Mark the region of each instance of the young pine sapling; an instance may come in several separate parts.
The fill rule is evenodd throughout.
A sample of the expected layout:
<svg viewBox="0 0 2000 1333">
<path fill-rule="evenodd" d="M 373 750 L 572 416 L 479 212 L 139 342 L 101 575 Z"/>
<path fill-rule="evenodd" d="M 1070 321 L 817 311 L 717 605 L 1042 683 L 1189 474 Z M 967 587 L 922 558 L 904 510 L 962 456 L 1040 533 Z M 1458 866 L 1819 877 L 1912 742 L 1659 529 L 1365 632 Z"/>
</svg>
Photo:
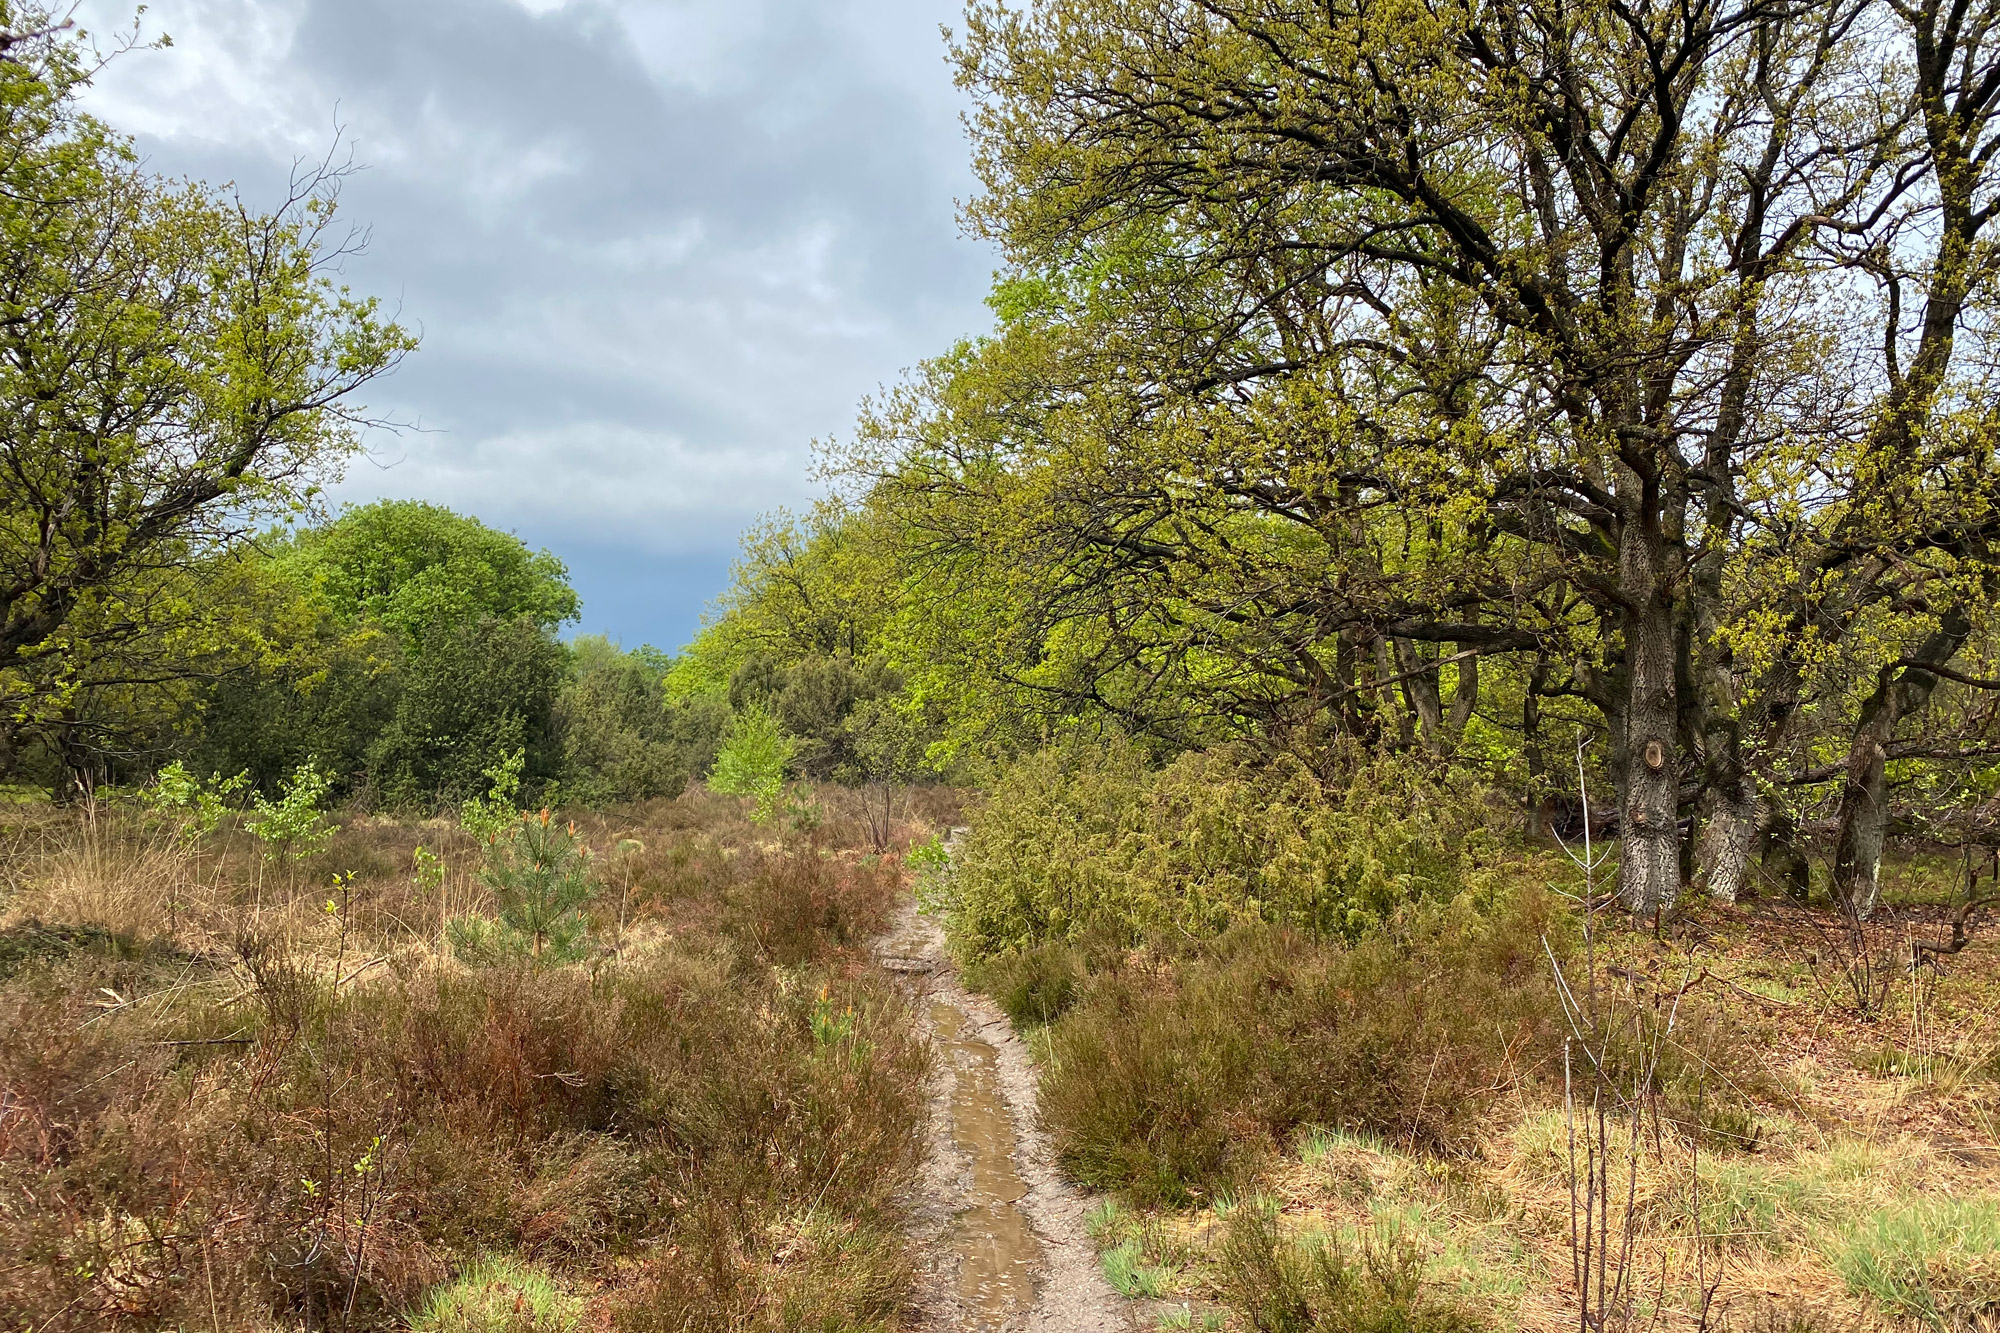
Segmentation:
<svg viewBox="0 0 2000 1333">
<path fill-rule="evenodd" d="M 548 810 L 520 819 L 512 831 L 488 843 L 487 864 L 480 877 L 497 899 L 499 920 L 463 916 L 451 922 L 447 931 L 455 951 L 468 961 L 488 965 L 525 957 L 540 963 L 557 964 L 578 961 L 588 953 L 588 920 L 584 910 L 602 887 L 591 873 L 590 853 L 577 834 L 574 824 L 557 823 Z"/>
</svg>

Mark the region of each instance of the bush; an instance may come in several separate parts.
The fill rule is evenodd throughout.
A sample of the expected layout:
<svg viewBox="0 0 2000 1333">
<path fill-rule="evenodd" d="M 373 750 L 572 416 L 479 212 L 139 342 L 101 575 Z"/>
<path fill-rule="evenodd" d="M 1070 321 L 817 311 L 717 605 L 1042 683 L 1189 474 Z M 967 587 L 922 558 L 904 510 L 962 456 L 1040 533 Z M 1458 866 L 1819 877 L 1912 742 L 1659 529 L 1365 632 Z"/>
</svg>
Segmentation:
<svg viewBox="0 0 2000 1333">
<path fill-rule="evenodd" d="M 561 755 L 552 714 L 566 671 L 565 651 L 548 630 L 525 617 L 508 620 L 489 618 L 430 626 L 407 643 L 399 673 L 400 688 L 389 724 L 368 751 L 369 778 L 382 800 L 393 806 L 430 808 L 442 800 L 455 802 L 486 790 L 485 769 L 518 750 L 524 753 L 523 788 L 531 796 L 561 773 Z"/>
<path fill-rule="evenodd" d="M 1356 775 L 1344 790 L 1331 789 L 1293 758 L 1260 763 L 1245 754 L 1221 750 L 1185 754 L 1156 774 L 1129 745 L 1097 745 L 1040 752 L 1006 771 L 959 851 L 944 907 L 954 947 L 970 961 L 1098 931 L 1135 941 L 1150 936 L 1207 938 L 1251 921 L 1286 925 L 1312 936 L 1353 939 L 1409 902 L 1448 900 L 1480 884 L 1475 857 L 1485 838 L 1478 802 L 1396 762 L 1382 761 Z"/>
<path fill-rule="evenodd" d="M 403 840 L 326 912 L 321 892 L 236 913 L 218 896 L 203 952 L 142 951 L 103 932 L 39 926 L 0 941 L 0 1086 L 10 1094 L 0 1134 L 0 1309 L 37 1329 L 264 1327 L 477 1327 L 486 1289 L 511 1283 L 532 1310 L 533 1283 L 466 1264 L 482 1254 L 530 1255 L 560 1291 L 601 1290 L 600 1313 L 632 1327 L 861 1327 L 885 1323 L 907 1293 L 906 1202 L 925 1148 L 928 1052 L 891 983 L 849 963 L 843 945 L 880 929 L 897 876 L 806 845 L 754 846 L 734 804 L 697 795 L 649 809 L 634 868 L 677 878 L 676 846 L 693 847 L 688 874 L 634 910 L 659 918 L 596 968 L 461 968 L 409 945 L 409 851 L 423 831 L 371 820 L 350 827 L 334 851 L 364 850 L 363 836 Z M 200 852 L 220 877 L 257 868 L 242 845 Z M 155 893 L 157 877 L 134 876 L 119 893 Z M 98 830 L 109 843 L 121 825 L 106 811 Z M 149 1002 L 105 1005 L 112 993 Z"/>
<path fill-rule="evenodd" d="M 760 855 L 742 870 L 742 877 L 726 892 L 721 926 L 754 956 L 785 967 L 822 957 L 838 949 L 856 944 L 886 929 L 899 881 L 893 870 L 885 865 L 852 865 L 808 849 L 774 856 Z"/>
<path fill-rule="evenodd" d="M 1470 1333 L 1482 1325 L 1457 1303 L 1432 1289 L 1425 1282 L 1426 1257 L 1413 1239 L 1399 1232 L 1364 1239 L 1358 1260 L 1327 1237 L 1289 1238 L 1281 1233 L 1276 1210 L 1259 1202 L 1235 1208 L 1219 1254 L 1218 1277 L 1223 1298 L 1257 1333 L 1306 1333 L 1323 1328 L 1350 1333 Z"/>
<path fill-rule="evenodd" d="M 556 701 L 555 722 L 563 744 L 563 788 L 569 798 L 589 805 L 675 796 L 711 765 L 726 713 L 719 701 L 672 705 L 665 699 L 663 686 L 667 665 L 663 655 L 645 647 L 628 653 L 600 636 L 584 636 L 570 646 L 570 673 Z"/>
<path fill-rule="evenodd" d="M 1079 952 L 1063 944 L 1046 944 L 1017 953 L 993 957 L 967 972 L 968 983 L 991 996 L 1019 1029 L 1051 1023 L 1067 1011 L 1079 996 L 1087 975 Z"/>
<path fill-rule="evenodd" d="M 268 860 L 303 860 L 320 853 L 338 830 L 338 825 L 327 823 L 320 805 L 332 788 L 332 781 L 310 757 L 284 782 L 279 799 L 273 802 L 260 793 L 253 795 L 253 810 L 243 821 L 245 827 L 263 846 Z"/>
<path fill-rule="evenodd" d="M 707 783 L 713 791 L 730 795 L 754 797 L 756 802 L 752 818 L 760 823 L 770 817 L 782 792 L 786 768 L 795 745 L 783 732 L 777 720 L 759 706 L 750 706 L 733 718 Z"/>
<path fill-rule="evenodd" d="M 1539 951 L 1551 908 L 1541 894 L 1529 891 L 1486 918 L 1464 905 L 1427 911 L 1348 948 L 1315 943 L 1284 927 L 1241 927 L 1185 961 L 1153 967 L 1134 966 L 1090 978 L 1079 1001 L 1054 1025 L 1040 1104 L 1064 1169 L 1093 1188 L 1125 1188 L 1141 1199 L 1179 1203 L 1241 1175 L 1257 1158 L 1308 1125 L 1366 1131 L 1422 1149 L 1450 1148 L 1470 1140 L 1509 1081 L 1558 1049 L 1559 1013 Z"/>
</svg>

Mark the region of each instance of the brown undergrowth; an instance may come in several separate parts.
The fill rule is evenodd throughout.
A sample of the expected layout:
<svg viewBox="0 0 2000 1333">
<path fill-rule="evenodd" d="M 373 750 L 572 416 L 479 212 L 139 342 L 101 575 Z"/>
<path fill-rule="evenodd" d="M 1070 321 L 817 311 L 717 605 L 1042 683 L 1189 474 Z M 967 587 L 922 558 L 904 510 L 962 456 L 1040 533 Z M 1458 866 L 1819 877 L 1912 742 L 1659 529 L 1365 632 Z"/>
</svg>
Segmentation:
<svg viewBox="0 0 2000 1333">
<path fill-rule="evenodd" d="M 1108 1276 L 1164 1328 L 1453 1330 L 1560 1329 L 1580 1326 L 1573 1240 L 1584 1160 L 1595 1142 L 1611 1208 L 1605 1264 L 1629 1269 L 1602 1327 L 1697 1330 L 1993 1330 L 2000 1319 L 2000 944 L 1986 933 L 1955 955 L 1910 947 L 1947 929 L 1945 907 L 1899 906 L 1864 931 L 1862 963 L 1835 952 L 1833 910 L 1765 900 L 1731 908 L 1698 904 L 1659 932 L 1601 918 L 1593 950 L 1581 949 L 1575 907 L 1534 885 L 1563 881 L 1556 864 L 1524 856 L 1516 884 L 1481 906 L 1417 906 L 1356 943 L 1313 942 L 1264 926 L 1212 939 L 1111 948 L 1082 938 L 984 959 L 973 971 L 1044 1053 L 1043 1114 L 1067 1169 L 1115 1199 L 1096 1218 Z M 1554 987 L 1558 967 L 1573 988 L 1592 977 L 1615 1038 L 1600 1046 L 1606 1085 L 1627 1090 L 1606 1135 L 1593 1135 L 1584 1046 Z M 1872 968 L 1864 1006 L 1848 973 Z"/>
<path fill-rule="evenodd" d="M 483 907 L 476 845 L 452 826 L 355 819 L 307 866 L 272 866 L 229 828 L 191 851 L 133 813 L 100 808 L 93 822 L 34 808 L 14 811 L 11 897 L 0 936 L 0 1305 L 11 1326 L 42 1330 L 123 1328 L 864 1329 L 894 1324 L 909 1272 L 900 1199 L 922 1154 L 926 1052 L 893 990 L 877 981 L 857 945 L 883 927 L 901 885 L 897 859 L 863 855 L 864 827 L 830 800 L 816 829 L 753 826 L 736 801 L 695 794 L 578 820 L 604 886 L 591 907 L 591 956 L 576 965 L 466 967 L 439 949 L 445 920 Z M 445 859 L 440 883 L 413 873 L 419 843 Z"/>
</svg>

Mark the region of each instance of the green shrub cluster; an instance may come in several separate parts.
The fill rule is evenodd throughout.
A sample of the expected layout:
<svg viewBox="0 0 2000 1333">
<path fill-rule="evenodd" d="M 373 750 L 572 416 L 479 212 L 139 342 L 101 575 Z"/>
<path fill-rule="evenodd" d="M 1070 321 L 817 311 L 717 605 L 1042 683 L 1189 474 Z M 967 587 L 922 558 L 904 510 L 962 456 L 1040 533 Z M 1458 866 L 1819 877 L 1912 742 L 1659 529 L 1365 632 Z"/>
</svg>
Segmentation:
<svg viewBox="0 0 2000 1333">
<path fill-rule="evenodd" d="M 1476 797 L 1406 763 L 1378 760 L 1337 790 L 1293 758 L 1263 762 L 1236 750 L 1189 752 L 1155 772 L 1133 746 L 1114 744 L 1052 749 L 1028 756 L 1007 769 L 958 853 L 948 882 L 936 893 L 956 949 L 969 961 L 1093 934 L 1134 941 L 1152 936 L 1206 938 L 1251 921 L 1283 925 L 1316 937 L 1355 938 L 1407 903 L 1448 900 L 1482 885 L 1477 858 L 1486 841 L 1485 812 Z"/>
<path fill-rule="evenodd" d="M 1067 1012 L 1081 995 L 1088 972 L 1081 952 L 1065 944 L 1049 943 L 1011 954 L 993 956 L 970 970 L 966 978 L 973 987 L 990 995 L 1019 1029 L 1051 1023 Z"/>
</svg>

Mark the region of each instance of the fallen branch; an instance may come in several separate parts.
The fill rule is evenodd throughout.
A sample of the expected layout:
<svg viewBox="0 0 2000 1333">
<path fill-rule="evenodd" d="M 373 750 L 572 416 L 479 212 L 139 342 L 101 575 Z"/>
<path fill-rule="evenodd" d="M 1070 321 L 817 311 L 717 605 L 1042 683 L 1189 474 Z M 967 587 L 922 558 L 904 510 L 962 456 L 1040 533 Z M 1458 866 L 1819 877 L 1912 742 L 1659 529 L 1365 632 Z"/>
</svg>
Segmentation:
<svg viewBox="0 0 2000 1333">
<path fill-rule="evenodd" d="M 1951 939 L 1949 943 L 1939 943 L 1928 941 L 1912 941 L 1912 965 L 1922 961 L 1922 955 L 1939 956 L 1954 955 L 1960 952 L 1973 940 L 1973 928 L 1969 921 L 1974 912 L 1984 907 L 2000 904 L 2000 892 L 1967 900 L 1951 918 Z"/>
</svg>

